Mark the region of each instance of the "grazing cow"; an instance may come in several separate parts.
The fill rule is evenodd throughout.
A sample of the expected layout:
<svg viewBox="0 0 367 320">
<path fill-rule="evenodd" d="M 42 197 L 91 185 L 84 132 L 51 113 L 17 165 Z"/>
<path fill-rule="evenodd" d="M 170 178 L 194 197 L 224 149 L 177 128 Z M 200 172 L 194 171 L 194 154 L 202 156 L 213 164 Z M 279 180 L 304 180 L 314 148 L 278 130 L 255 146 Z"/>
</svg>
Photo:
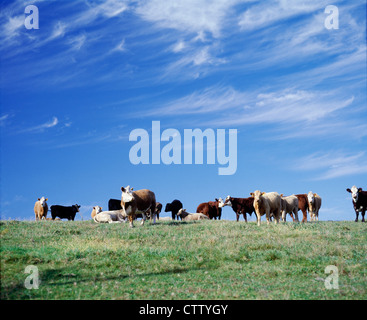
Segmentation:
<svg viewBox="0 0 367 320">
<path fill-rule="evenodd" d="M 47 217 L 48 207 L 47 202 L 48 198 L 45 199 L 43 196 L 42 198 L 38 198 L 37 202 L 36 200 L 34 207 L 35 217 L 36 222 L 37 220 L 46 219 Z"/>
<path fill-rule="evenodd" d="M 201 213 L 189 213 L 185 210 L 187 209 L 180 209 L 177 215 L 181 217 L 183 221 L 203 220 L 208 219 L 209 219 L 208 216 L 205 215 Z"/>
<path fill-rule="evenodd" d="M 281 197 L 277 192 L 273 192 L 267 193 L 256 190 L 255 192 L 250 194 L 254 199 L 254 206 L 255 212 L 257 216 L 257 223 L 259 227 L 262 214 L 263 215 L 266 214 L 267 225 L 270 223 L 270 214 L 274 215 L 276 225 L 279 221 L 281 208 Z"/>
<path fill-rule="evenodd" d="M 156 207 L 156 200 L 154 192 L 147 189 L 132 191 L 134 189 L 127 186 L 126 188 L 122 187 L 121 188 L 122 193 L 121 198 L 121 205 L 123 212 L 123 217 L 127 216 L 129 220 L 130 227 L 133 227 L 133 222 L 135 214 L 142 213 L 142 220 L 141 225 L 144 225 L 145 220 L 147 215 L 149 215 L 151 222 L 153 218 L 153 224 L 155 224 L 156 215 L 155 211 Z"/>
<path fill-rule="evenodd" d="M 358 188 L 354 185 L 351 189 L 347 189 L 345 190 L 352 194 L 352 199 L 353 205 L 356 215 L 355 223 L 356 222 L 358 222 L 359 212 L 361 212 L 362 218 L 362 222 L 365 222 L 365 214 L 367 207 L 367 191 L 363 191 L 362 188 Z"/>
<path fill-rule="evenodd" d="M 109 211 L 120 210 L 122 209 L 121 204 L 121 200 L 115 199 L 109 199 L 108 204 L 108 209 Z"/>
<path fill-rule="evenodd" d="M 224 206 L 224 202 L 221 198 L 217 199 L 216 197 L 215 201 L 211 201 L 199 204 L 196 211 L 197 213 L 201 213 L 205 215 L 210 219 L 221 219 L 222 207 Z"/>
<path fill-rule="evenodd" d="M 253 197 L 245 198 L 235 198 L 231 197 L 228 195 L 225 200 L 224 202 L 224 206 L 231 206 L 233 210 L 236 214 L 237 222 L 239 221 L 240 214 L 243 214 L 245 220 L 247 223 L 247 217 L 246 212 L 250 215 L 254 212 L 253 199 Z"/>
<path fill-rule="evenodd" d="M 175 220 L 177 216 L 177 220 L 179 220 L 179 216 L 178 218 L 177 214 L 180 209 L 183 208 L 182 202 L 176 199 L 177 200 L 173 200 L 171 203 L 167 203 L 165 208 L 165 212 L 172 212 L 172 220 Z"/>
<path fill-rule="evenodd" d="M 159 219 L 159 215 L 161 212 L 163 206 L 160 202 L 156 202 L 156 207 L 155 212 L 157 219 Z"/>
<path fill-rule="evenodd" d="M 96 206 L 94 206 L 92 211 L 91 214 L 92 220 L 95 216 L 95 215 L 101 212 L 102 212 L 102 207 Z"/>
<path fill-rule="evenodd" d="M 302 222 L 307 222 L 307 215 L 308 203 L 307 194 L 296 194 L 298 195 L 294 195 L 298 198 L 298 211 L 301 210 L 303 214 L 303 217 Z M 293 220 L 293 215 L 291 212 L 291 216 Z"/>
<path fill-rule="evenodd" d="M 93 217 L 93 220 L 97 223 L 118 223 L 125 222 L 124 215 L 123 217 L 124 212 L 122 209 L 121 210 L 105 211 L 100 212 Z"/>
<path fill-rule="evenodd" d="M 76 205 L 69 206 L 53 205 L 49 208 L 51 208 L 51 215 L 53 220 L 55 220 L 56 217 L 60 217 L 58 218 L 63 219 L 65 218 L 69 220 L 74 220 L 76 213 L 79 212 L 80 205 L 74 204 Z"/>
<path fill-rule="evenodd" d="M 310 220 L 313 221 L 318 221 L 319 210 L 321 206 L 321 198 L 318 194 L 314 193 L 311 192 L 313 191 L 309 191 L 308 196 L 307 194 L 309 206 L 308 207 L 310 215 Z"/>
<path fill-rule="evenodd" d="M 282 214 L 282 221 L 286 222 L 286 214 L 289 213 L 294 221 L 299 221 L 298 218 L 299 203 L 298 198 L 294 195 L 283 197 L 283 195 L 281 195 L 281 202 L 282 206 L 281 210 Z M 295 217 L 295 219 L 294 220 L 293 213 Z"/>
</svg>

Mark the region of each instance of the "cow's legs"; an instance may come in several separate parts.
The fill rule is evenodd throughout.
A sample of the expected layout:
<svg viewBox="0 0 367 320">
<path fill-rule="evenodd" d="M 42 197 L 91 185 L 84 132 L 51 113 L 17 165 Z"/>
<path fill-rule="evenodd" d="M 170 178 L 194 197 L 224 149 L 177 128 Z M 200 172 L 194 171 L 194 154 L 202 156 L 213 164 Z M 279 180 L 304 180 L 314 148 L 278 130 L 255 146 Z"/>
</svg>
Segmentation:
<svg viewBox="0 0 367 320">
<path fill-rule="evenodd" d="M 365 222 L 365 217 L 364 219 L 365 215 L 365 211 L 364 209 L 361 213 L 362 217 L 362 222 Z"/>
<path fill-rule="evenodd" d="M 129 227 L 133 228 L 134 227 L 133 223 L 134 217 L 133 215 L 129 215 L 128 217 L 129 223 Z"/>
<path fill-rule="evenodd" d="M 246 212 L 243 212 L 243 214 L 246 224 L 247 222 L 247 217 Z"/>
<path fill-rule="evenodd" d="M 257 225 L 260 226 L 261 221 L 261 217 L 260 213 L 257 213 L 256 211 L 257 221 Z"/>
<path fill-rule="evenodd" d="M 239 213 L 236 212 L 236 220 L 238 223 L 239 219 Z"/>
<path fill-rule="evenodd" d="M 356 217 L 355 222 L 358 222 L 359 215 L 359 211 L 356 210 L 355 213 L 356 213 Z"/>
<path fill-rule="evenodd" d="M 307 210 L 303 210 L 302 208 L 303 217 L 302 222 L 307 222 Z"/>
<path fill-rule="evenodd" d="M 270 211 L 267 210 L 266 213 L 266 215 L 267 225 L 271 224 L 270 223 Z"/>
<path fill-rule="evenodd" d="M 293 212 L 295 217 L 295 218 L 294 220 L 293 215 L 291 212 L 291 216 L 293 220 L 294 223 L 294 221 L 299 222 L 298 215 L 298 210 L 296 209 L 295 208 Z"/>
</svg>

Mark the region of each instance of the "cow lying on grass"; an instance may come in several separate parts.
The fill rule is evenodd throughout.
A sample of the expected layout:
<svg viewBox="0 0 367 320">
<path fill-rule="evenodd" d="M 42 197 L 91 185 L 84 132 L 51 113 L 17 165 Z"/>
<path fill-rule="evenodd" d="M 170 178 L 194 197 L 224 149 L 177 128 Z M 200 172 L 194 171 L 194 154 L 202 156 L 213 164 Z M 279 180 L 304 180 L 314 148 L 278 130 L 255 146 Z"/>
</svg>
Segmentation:
<svg viewBox="0 0 367 320">
<path fill-rule="evenodd" d="M 182 220 L 186 221 L 201 220 L 205 220 L 205 219 L 209 220 L 209 217 L 201 213 L 190 213 L 186 212 L 186 209 L 180 209 L 177 214 L 178 217 L 179 215 L 182 219 Z"/>
<path fill-rule="evenodd" d="M 124 214 L 123 210 L 115 210 L 111 211 L 104 211 L 100 212 L 93 217 L 93 220 L 97 223 L 118 223 L 125 222 Z"/>
</svg>

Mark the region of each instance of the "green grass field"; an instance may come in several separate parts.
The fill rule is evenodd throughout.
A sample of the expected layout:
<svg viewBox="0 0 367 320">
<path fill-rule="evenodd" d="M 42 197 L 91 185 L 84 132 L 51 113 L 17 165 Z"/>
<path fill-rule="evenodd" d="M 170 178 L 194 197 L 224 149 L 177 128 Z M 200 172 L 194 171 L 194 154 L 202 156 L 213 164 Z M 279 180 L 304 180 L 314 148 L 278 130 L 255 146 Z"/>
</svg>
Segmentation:
<svg viewBox="0 0 367 320">
<path fill-rule="evenodd" d="M 131 229 L 125 224 L 97 224 L 91 221 L 34 222 L 28 221 L 2 221 L 0 229 L 1 235 L 1 299 L 153 299 L 157 300 L 178 299 L 367 299 L 367 223 L 343 222 L 291 223 L 266 225 L 264 221 L 259 228 L 255 222 L 215 221 L 181 222 L 159 222 L 154 226 L 148 222 L 143 226 L 135 222 L 136 227 Z M 40 283 L 38 289 L 25 289 L 25 280 L 30 274 L 25 273 L 25 269 L 29 264 L 38 267 Z M 324 272 L 328 265 L 337 266 L 339 289 L 326 289 L 324 281 L 329 275 Z"/>
</svg>

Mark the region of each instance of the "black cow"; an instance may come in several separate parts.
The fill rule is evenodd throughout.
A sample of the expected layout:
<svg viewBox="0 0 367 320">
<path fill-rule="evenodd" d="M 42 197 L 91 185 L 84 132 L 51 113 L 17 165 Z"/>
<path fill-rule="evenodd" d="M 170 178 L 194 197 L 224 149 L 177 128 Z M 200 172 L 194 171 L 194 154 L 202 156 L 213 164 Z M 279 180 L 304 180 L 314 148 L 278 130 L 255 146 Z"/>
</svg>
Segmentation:
<svg viewBox="0 0 367 320">
<path fill-rule="evenodd" d="M 108 209 L 109 211 L 120 210 L 122 209 L 121 204 L 121 198 L 120 200 L 116 199 L 110 199 L 108 202 Z"/>
<path fill-rule="evenodd" d="M 362 188 L 358 188 L 354 186 L 350 189 L 346 189 L 346 191 L 352 194 L 352 200 L 354 209 L 356 214 L 356 218 L 355 220 L 357 223 L 358 219 L 359 213 L 360 211 L 362 215 L 362 222 L 365 222 L 365 212 L 367 209 L 367 191 L 363 191 Z"/>
<path fill-rule="evenodd" d="M 172 220 L 176 220 L 175 219 L 177 215 L 177 221 L 178 219 L 179 221 L 177 214 L 180 209 L 183 208 L 182 202 L 176 199 L 177 200 L 173 200 L 171 203 L 167 203 L 165 208 L 165 212 L 172 212 Z M 182 216 L 181 219 L 182 221 Z"/>
<path fill-rule="evenodd" d="M 155 213 L 157 217 L 157 219 L 159 219 L 159 215 L 162 209 L 162 204 L 160 202 L 156 202 L 156 206 Z"/>
<path fill-rule="evenodd" d="M 69 220 L 74 220 L 76 213 L 79 212 L 79 208 L 82 206 L 75 204 L 77 205 L 67 206 L 69 207 L 58 205 L 53 205 L 50 207 L 51 211 L 51 215 L 53 220 L 55 220 L 56 217 L 59 217 L 61 219 L 65 218 Z"/>
</svg>

